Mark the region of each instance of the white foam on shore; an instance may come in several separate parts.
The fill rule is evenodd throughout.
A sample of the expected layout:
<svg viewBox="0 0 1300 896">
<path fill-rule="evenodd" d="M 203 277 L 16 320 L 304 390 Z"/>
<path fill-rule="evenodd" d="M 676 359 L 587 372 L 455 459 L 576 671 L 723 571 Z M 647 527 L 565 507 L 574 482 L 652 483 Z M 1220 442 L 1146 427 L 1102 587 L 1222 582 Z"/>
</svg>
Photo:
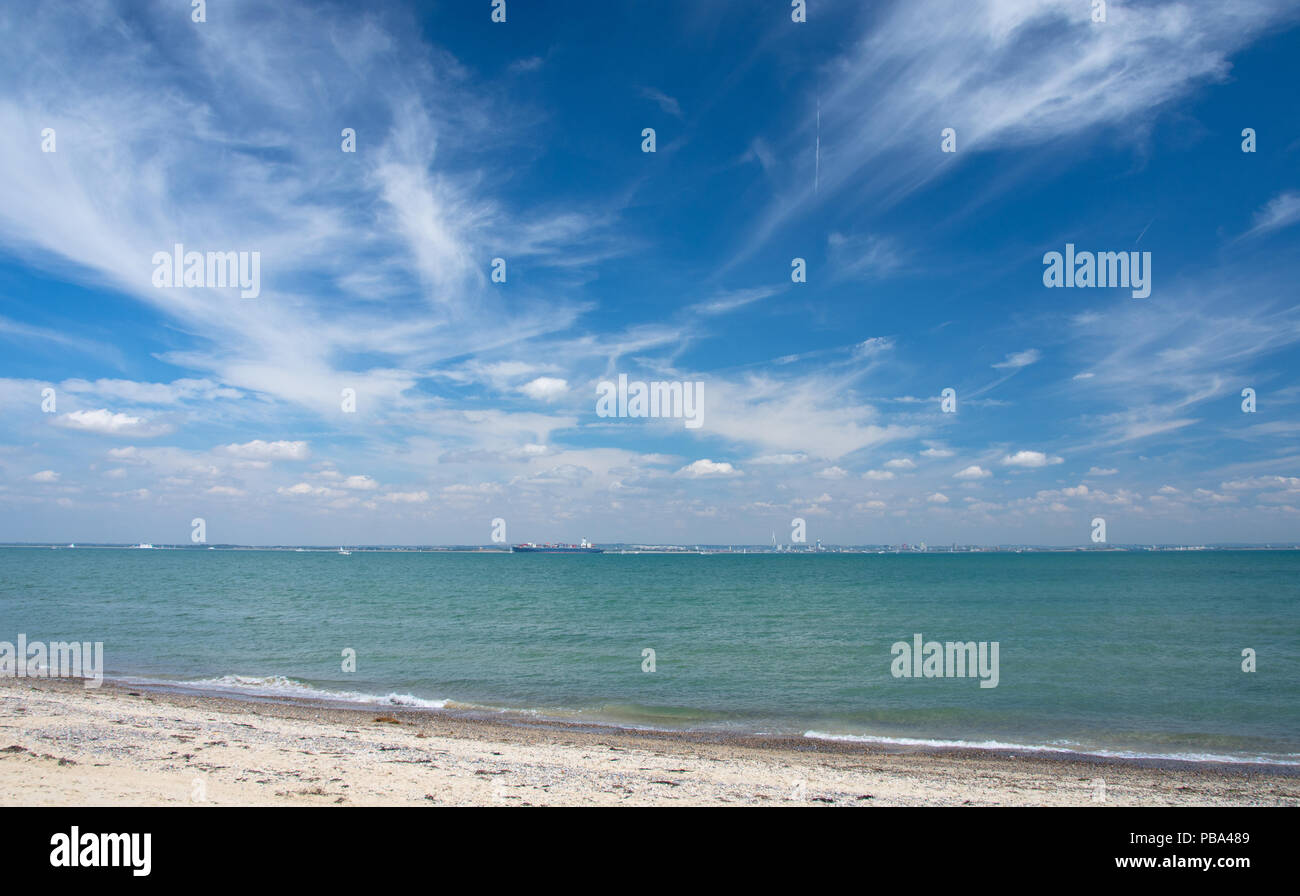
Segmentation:
<svg viewBox="0 0 1300 896">
<path fill-rule="evenodd" d="M 122 680 L 143 685 L 160 685 L 211 692 L 269 697 L 280 697 L 304 700 L 340 702 L 370 705 L 383 705 L 430 709 L 444 709 L 453 703 L 449 700 L 431 700 L 404 694 L 377 695 L 351 691 L 335 691 L 319 688 L 282 676 L 259 676 L 225 675 L 220 677 L 190 681 L 182 681 L 135 678 Z"/>
<path fill-rule="evenodd" d="M 589 715 L 589 711 L 514 709 L 463 703 L 449 699 L 426 699 L 407 694 L 392 693 L 381 695 L 352 691 L 334 691 L 317 687 L 283 676 L 224 675 L 220 677 L 186 681 L 132 677 L 116 678 L 119 683 L 172 688 L 220 694 L 259 697 L 276 697 L 296 700 L 439 710 L 443 709 L 470 710 L 540 718 L 573 723 L 588 717 L 593 724 L 629 731 L 666 732 L 697 729 L 634 723 Z M 810 739 L 929 749 L 959 749 L 993 751 L 1008 751 L 1128 760 L 1174 761 L 1300 767 L 1300 755 L 1268 756 L 1251 756 L 1205 753 L 1161 753 L 1087 748 L 1082 745 L 1034 745 L 989 740 L 981 741 L 830 733 L 808 730 L 802 736 Z"/>
<path fill-rule="evenodd" d="M 884 746 L 911 746 L 929 749 L 946 748 L 997 751 L 1011 751 L 1082 756 L 1131 760 L 1167 760 L 1240 764 L 1258 764 L 1282 766 L 1300 766 L 1300 757 L 1291 758 L 1291 753 L 1285 758 L 1265 756 L 1241 756 L 1205 753 L 1152 753 L 1116 750 L 1090 749 L 1081 746 L 1028 745 L 995 741 L 971 741 L 841 734 L 807 731 L 803 736 L 811 739 L 878 744 Z"/>
</svg>

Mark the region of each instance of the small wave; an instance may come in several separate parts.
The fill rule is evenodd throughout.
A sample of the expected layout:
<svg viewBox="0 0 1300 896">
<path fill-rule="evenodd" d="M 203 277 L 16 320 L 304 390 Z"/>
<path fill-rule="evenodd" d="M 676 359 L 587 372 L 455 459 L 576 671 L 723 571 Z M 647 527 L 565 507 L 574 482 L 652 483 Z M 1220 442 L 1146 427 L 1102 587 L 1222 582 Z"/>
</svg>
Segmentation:
<svg viewBox="0 0 1300 896">
<path fill-rule="evenodd" d="M 887 746 L 911 746 L 931 749 L 940 748 L 1046 753 L 1132 760 L 1168 760 L 1241 764 L 1261 764 L 1283 766 L 1300 766 L 1300 757 L 1248 756 L 1204 753 L 1153 753 L 1119 750 L 1089 749 L 1082 746 L 1031 745 L 994 741 L 972 741 L 840 734 L 806 731 L 803 736 L 812 739 L 877 744 Z"/>
<path fill-rule="evenodd" d="M 352 691 L 336 691 L 320 688 L 283 676 L 260 676 L 224 675 L 219 677 L 189 681 L 154 681 L 146 682 L 205 691 L 246 694 L 251 696 L 284 697 L 300 699 L 431 709 L 444 709 L 453 703 L 449 700 L 430 700 L 407 694 L 378 695 Z M 134 679 L 145 684 L 145 679 Z"/>
</svg>

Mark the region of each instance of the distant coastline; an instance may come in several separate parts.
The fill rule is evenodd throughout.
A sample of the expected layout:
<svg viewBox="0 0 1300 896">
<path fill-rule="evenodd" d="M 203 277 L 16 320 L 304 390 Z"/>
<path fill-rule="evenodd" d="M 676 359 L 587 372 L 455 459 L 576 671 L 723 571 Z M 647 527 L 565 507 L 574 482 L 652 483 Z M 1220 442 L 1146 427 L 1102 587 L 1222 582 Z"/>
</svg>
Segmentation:
<svg viewBox="0 0 1300 896">
<path fill-rule="evenodd" d="M 1056 545 L 1019 544 L 969 545 L 960 544 L 932 546 L 907 544 L 825 545 L 782 545 L 775 548 L 765 544 L 664 544 L 608 543 L 600 545 L 606 554 L 718 554 L 754 555 L 793 554 L 895 554 L 1068 553 L 1085 552 L 1112 553 L 1259 551 L 1300 551 L 1300 542 L 1275 543 L 1151 544 L 1147 543 Z M 277 551 L 339 554 L 339 546 L 296 544 L 274 545 L 149 543 L 145 548 L 133 543 L 51 542 L 0 542 L 0 548 L 73 549 L 134 549 L 201 551 Z M 510 547 L 501 545 L 437 545 L 353 544 L 347 546 L 350 551 L 365 553 L 511 553 Z"/>
</svg>

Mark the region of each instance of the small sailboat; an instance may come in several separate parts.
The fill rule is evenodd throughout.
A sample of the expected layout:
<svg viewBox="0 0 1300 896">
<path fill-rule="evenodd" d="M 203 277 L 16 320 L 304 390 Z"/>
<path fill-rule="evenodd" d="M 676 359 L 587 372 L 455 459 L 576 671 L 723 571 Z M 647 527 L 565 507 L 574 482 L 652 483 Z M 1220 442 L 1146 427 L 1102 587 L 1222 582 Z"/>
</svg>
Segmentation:
<svg viewBox="0 0 1300 896">
<path fill-rule="evenodd" d="M 351 555 L 352 552 L 349 550 L 345 550 L 341 545 L 337 553 L 346 556 Z"/>
</svg>

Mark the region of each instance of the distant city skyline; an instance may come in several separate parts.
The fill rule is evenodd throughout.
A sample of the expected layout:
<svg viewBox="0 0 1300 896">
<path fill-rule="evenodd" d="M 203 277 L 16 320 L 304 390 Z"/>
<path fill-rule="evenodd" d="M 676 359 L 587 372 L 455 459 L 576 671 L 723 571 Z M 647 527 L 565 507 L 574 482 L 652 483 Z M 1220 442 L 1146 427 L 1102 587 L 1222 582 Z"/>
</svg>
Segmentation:
<svg viewBox="0 0 1300 896">
<path fill-rule="evenodd" d="M 1100 517 L 1109 544 L 1288 543 L 1300 538 L 1300 164 L 1300 28 L 1296 4 L 1112 3 L 1099 23 L 1087 3 L 815 3 L 800 24 L 783 3 L 511 4 L 507 23 L 492 23 L 489 4 L 211 4 L 205 22 L 162 0 L 82 7 L 12 4 L 0 11 L 0 297 L 0 510 L 0 542 L 186 543 L 201 519 L 206 544 L 488 544 L 500 519 L 508 541 L 787 545 L 797 518 L 809 544 L 1021 544 L 1086 545 Z"/>
</svg>

